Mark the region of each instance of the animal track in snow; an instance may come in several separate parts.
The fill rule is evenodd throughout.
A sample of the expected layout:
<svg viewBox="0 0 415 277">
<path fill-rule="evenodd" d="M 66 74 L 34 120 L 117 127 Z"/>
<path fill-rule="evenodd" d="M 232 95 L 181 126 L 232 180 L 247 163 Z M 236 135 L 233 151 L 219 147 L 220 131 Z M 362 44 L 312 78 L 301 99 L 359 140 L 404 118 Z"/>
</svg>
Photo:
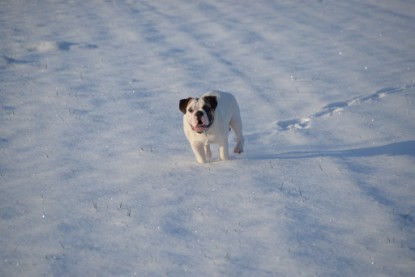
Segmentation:
<svg viewBox="0 0 415 277">
<path fill-rule="evenodd" d="M 283 121 L 278 121 L 277 124 L 279 128 L 279 130 L 283 130 L 284 131 L 294 129 L 307 129 L 310 127 L 310 123 L 311 119 L 309 118 L 301 118 L 299 119 L 294 119 Z"/>
<path fill-rule="evenodd" d="M 375 101 L 384 97 L 389 94 L 393 94 L 404 91 L 411 88 L 415 88 L 415 84 L 411 84 L 403 87 L 394 87 L 384 88 L 377 91 L 369 95 L 362 96 L 356 97 L 346 101 L 333 102 L 325 106 L 319 111 L 309 116 L 309 117 L 293 119 L 281 121 L 276 122 L 279 131 L 298 130 L 306 129 L 310 128 L 312 119 L 315 119 L 324 116 L 328 115 L 332 115 L 334 112 L 338 112 L 348 107 L 353 105 L 371 101 Z"/>
<path fill-rule="evenodd" d="M 69 51 L 73 49 L 73 48 L 86 49 L 95 49 L 99 47 L 95 44 L 80 43 L 76 43 L 67 41 L 40 41 L 26 46 L 26 47 L 28 51 L 39 52 L 44 52 L 60 50 L 61 51 Z"/>
</svg>

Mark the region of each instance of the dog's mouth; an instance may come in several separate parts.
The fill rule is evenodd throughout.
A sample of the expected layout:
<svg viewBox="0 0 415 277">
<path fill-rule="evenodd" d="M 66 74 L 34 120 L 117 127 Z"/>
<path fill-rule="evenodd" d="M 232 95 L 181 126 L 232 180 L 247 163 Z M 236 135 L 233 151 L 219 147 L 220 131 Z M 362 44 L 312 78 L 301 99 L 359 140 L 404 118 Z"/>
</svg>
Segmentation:
<svg viewBox="0 0 415 277">
<path fill-rule="evenodd" d="M 196 121 L 198 121 L 196 126 L 192 126 L 192 130 L 198 133 L 202 133 L 207 131 L 207 130 L 210 126 L 212 124 L 205 124 L 205 121 L 200 118 Z"/>
<path fill-rule="evenodd" d="M 206 131 L 210 126 L 211 125 L 205 125 L 201 123 L 197 124 L 199 125 L 193 126 L 192 125 L 192 130 L 198 133 L 202 133 Z"/>
</svg>

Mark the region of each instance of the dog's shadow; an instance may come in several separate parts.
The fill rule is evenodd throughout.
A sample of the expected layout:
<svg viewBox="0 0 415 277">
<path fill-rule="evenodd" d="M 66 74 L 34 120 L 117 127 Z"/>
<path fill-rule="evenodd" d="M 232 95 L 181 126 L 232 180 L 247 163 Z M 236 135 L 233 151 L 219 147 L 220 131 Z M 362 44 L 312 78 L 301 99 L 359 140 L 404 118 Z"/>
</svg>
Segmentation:
<svg viewBox="0 0 415 277">
<path fill-rule="evenodd" d="M 252 155 L 247 153 L 245 157 L 247 159 L 258 160 L 265 159 L 302 159 L 306 158 L 327 157 L 345 158 L 350 157 L 363 157 L 386 156 L 415 156 L 415 140 L 411 140 L 409 141 L 405 141 L 392 143 L 380 146 L 368 147 L 351 149 L 333 150 L 316 150 L 284 152 L 282 153 Z"/>
</svg>

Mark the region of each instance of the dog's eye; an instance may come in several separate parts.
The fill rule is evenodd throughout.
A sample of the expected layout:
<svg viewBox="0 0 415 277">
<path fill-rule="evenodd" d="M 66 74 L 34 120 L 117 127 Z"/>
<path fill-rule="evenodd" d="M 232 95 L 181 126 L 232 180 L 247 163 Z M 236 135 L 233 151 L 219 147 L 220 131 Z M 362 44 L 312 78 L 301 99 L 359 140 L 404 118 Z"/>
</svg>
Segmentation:
<svg viewBox="0 0 415 277">
<path fill-rule="evenodd" d="M 189 108 L 188 111 L 189 113 L 193 113 L 195 111 L 191 108 Z"/>
</svg>

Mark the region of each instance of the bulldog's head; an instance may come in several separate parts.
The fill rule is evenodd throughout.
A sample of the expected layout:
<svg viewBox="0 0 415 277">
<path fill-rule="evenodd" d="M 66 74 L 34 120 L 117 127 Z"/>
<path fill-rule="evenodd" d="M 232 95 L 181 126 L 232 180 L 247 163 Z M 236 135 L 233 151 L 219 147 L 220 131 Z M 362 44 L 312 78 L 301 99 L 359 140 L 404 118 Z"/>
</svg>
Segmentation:
<svg viewBox="0 0 415 277">
<path fill-rule="evenodd" d="M 180 110 L 184 113 L 187 119 L 188 124 L 191 126 L 192 130 L 198 133 L 202 133 L 206 131 L 212 124 L 214 119 L 214 112 L 217 106 L 217 98 L 214 96 L 206 96 L 202 98 L 196 98 L 188 97 L 190 98 L 180 100 L 179 106 Z"/>
</svg>

